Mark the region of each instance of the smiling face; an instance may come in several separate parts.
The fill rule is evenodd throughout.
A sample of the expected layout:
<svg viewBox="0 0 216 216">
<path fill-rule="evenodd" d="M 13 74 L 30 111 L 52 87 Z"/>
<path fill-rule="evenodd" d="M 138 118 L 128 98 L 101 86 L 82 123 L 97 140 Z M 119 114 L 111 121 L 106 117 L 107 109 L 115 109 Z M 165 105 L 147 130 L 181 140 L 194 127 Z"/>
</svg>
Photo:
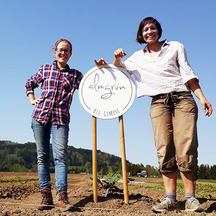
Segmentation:
<svg viewBox="0 0 216 216">
<path fill-rule="evenodd" d="M 148 22 L 143 28 L 142 35 L 145 42 L 149 44 L 152 44 L 157 42 L 159 38 L 159 33 L 157 28 L 155 24 L 151 22 Z"/>
<path fill-rule="evenodd" d="M 64 68 L 67 64 L 68 61 L 71 56 L 71 48 L 67 41 L 63 41 L 59 43 L 56 48 L 56 52 L 55 54 L 58 66 L 61 68 Z"/>
</svg>

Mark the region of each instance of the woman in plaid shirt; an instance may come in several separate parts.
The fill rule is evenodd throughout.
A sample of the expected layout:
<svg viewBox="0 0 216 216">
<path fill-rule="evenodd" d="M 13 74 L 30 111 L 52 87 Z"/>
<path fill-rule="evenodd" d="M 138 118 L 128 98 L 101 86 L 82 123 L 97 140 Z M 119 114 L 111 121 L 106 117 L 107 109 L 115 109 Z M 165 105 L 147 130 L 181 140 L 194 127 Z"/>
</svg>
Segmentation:
<svg viewBox="0 0 216 216">
<path fill-rule="evenodd" d="M 32 116 L 32 124 L 31 126 L 33 130 L 36 143 L 37 150 L 38 170 L 40 178 L 41 199 L 41 203 L 38 208 L 41 210 L 53 208 L 53 201 L 52 197 L 50 176 L 49 169 L 49 159 L 50 135 L 52 138 L 52 143 L 53 157 L 55 165 L 56 179 L 56 196 L 57 194 L 56 206 L 68 209 L 69 205 L 67 193 L 68 182 L 67 178 L 68 172 L 68 151 L 67 153 L 70 116 L 69 112 L 72 101 L 73 93 L 79 88 L 79 84 L 82 78 L 82 73 L 75 69 L 70 69 L 67 63 L 72 54 L 72 45 L 67 39 L 60 39 L 55 44 L 54 49 L 56 60 L 51 64 L 43 64 L 40 68 L 26 83 L 26 93 L 31 104 L 35 106 Z M 35 98 L 34 91 L 40 84 L 41 94 L 38 99 Z"/>
</svg>

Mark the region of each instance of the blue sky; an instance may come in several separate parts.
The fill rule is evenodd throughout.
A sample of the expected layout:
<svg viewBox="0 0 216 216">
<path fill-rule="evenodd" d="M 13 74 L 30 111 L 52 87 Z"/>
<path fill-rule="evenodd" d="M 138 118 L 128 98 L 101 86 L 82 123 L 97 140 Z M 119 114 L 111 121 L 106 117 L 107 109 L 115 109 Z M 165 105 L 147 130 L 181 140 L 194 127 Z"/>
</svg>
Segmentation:
<svg viewBox="0 0 216 216">
<path fill-rule="evenodd" d="M 69 39 L 73 44 L 73 55 L 69 62 L 70 67 L 78 69 L 84 74 L 95 66 L 93 60 L 102 57 L 111 64 L 112 58 L 112 53 L 116 48 L 123 47 L 128 57 L 143 47 L 135 42 L 136 32 L 140 21 L 147 16 L 152 16 L 158 19 L 162 25 L 163 33 L 161 39 L 176 40 L 184 44 L 188 52 L 189 61 L 194 71 L 199 78 L 201 86 L 206 96 L 215 109 L 215 77 L 216 44 L 215 40 L 216 30 L 215 26 L 216 20 L 215 10 L 216 6 L 216 1 L 212 0 L 204 1 L 199 0 L 163 1 L 145 1 L 141 0 L 133 1 L 117 0 L 101 1 L 82 1 L 64 0 L 60 1 L 42 0 L 33 1 L 25 0 L 9 0 L 1 2 L 0 12 L 1 28 L 1 82 L 0 89 L 1 95 L 0 118 L 0 140 L 9 140 L 21 143 L 34 142 L 33 133 L 30 127 L 33 107 L 29 103 L 25 94 L 24 86 L 27 79 L 37 71 L 42 64 L 51 63 L 54 59 L 52 52 L 52 45 L 61 37 Z M 136 100 L 128 112 L 124 114 L 124 120 L 126 155 L 129 161 L 135 163 L 149 164 L 154 166 L 158 166 L 156 152 L 152 136 L 151 122 L 148 113 L 150 100 L 147 96 Z M 72 103 L 69 144 L 77 148 L 92 149 L 92 117 L 84 110 L 79 101 L 78 92 L 76 92 Z M 205 117 L 198 100 L 196 100 L 199 108 L 198 130 L 199 144 L 199 164 L 215 164 L 216 134 L 215 113 L 209 118 Z M 106 120 L 98 119 L 97 135 L 98 149 L 105 152 L 120 156 L 120 131 L 118 119 Z M 37 89 L 36 96 L 40 95 Z"/>
</svg>

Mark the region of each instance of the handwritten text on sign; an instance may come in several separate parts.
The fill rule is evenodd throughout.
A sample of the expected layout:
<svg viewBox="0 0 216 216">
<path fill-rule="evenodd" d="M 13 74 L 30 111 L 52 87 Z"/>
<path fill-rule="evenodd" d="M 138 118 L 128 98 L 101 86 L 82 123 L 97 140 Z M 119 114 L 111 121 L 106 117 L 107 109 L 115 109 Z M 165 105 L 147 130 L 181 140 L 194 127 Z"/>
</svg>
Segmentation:
<svg viewBox="0 0 216 216">
<path fill-rule="evenodd" d="M 102 66 L 93 68 L 85 74 L 80 84 L 79 91 L 79 95 L 80 101 L 85 110 L 95 117 L 105 119 L 110 119 L 118 117 L 127 111 L 131 106 L 135 98 L 136 94 L 136 88 L 133 80 L 126 70 L 122 68 L 109 64 L 109 65 Z"/>
</svg>

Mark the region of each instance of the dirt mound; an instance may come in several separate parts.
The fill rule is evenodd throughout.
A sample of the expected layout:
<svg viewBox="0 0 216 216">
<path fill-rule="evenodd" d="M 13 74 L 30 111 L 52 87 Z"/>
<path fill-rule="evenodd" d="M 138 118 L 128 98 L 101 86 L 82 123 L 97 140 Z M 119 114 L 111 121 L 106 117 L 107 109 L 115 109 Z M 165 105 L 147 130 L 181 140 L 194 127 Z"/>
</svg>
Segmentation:
<svg viewBox="0 0 216 216">
<path fill-rule="evenodd" d="M 35 193 L 39 192 L 39 184 L 35 183 L 31 184 L 27 184 L 29 185 L 24 184 L 20 185 L 13 185 L 10 187 L 4 187 L 0 186 L 0 199 L 7 199 L 11 198 L 17 200 L 21 200 L 19 199 L 25 198 L 30 195 Z"/>
<path fill-rule="evenodd" d="M 184 211 L 184 200 L 182 186 L 181 182 L 178 186 L 177 197 L 180 202 L 181 210 L 158 214 L 152 212 L 151 208 L 158 200 L 164 196 L 164 187 L 161 179 L 155 179 L 137 178 L 135 182 L 141 182 L 145 181 L 145 184 L 141 184 L 129 183 L 129 203 L 128 205 L 124 203 L 124 195 L 121 193 L 111 193 L 105 198 L 103 188 L 98 188 L 98 202 L 94 204 L 91 190 L 88 189 L 92 187 L 92 182 L 88 175 L 81 175 L 69 174 L 68 196 L 70 202 L 73 207 L 70 211 L 64 212 L 57 208 L 54 208 L 48 211 L 41 211 L 37 210 L 37 206 L 40 202 L 40 197 L 38 180 L 33 173 L 32 177 L 35 181 L 27 181 L 23 180 L 17 182 L 13 180 L 13 175 L 16 180 L 19 174 L 20 173 L 15 173 L 7 179 L 7 174 L 4 175 L 4 181 L 0 178 L 1 185 L 0 188 L 0 216 L 7 216 L 12 215 L 21 216 L 30 215 L 37 216 L 35 215 L 58 216 L 63 215 L 91 216 L 138 216 L 145 215 L 154 216 L 158 215 L 175 216 L 216 216 L 216 183 L 197 183 L 197 196 L 204 211 L 200 213 L 189 213 Z M 54 176 L 53 177 L 53 190 L 52 190 L 54 201 L 56 197 L 55 195 Z M 116 185 L 122 190 L 123 185 L 120 183 Z M 26 179 L 26 177 L 22 177 L 22 179 Z"/>
</svg>

